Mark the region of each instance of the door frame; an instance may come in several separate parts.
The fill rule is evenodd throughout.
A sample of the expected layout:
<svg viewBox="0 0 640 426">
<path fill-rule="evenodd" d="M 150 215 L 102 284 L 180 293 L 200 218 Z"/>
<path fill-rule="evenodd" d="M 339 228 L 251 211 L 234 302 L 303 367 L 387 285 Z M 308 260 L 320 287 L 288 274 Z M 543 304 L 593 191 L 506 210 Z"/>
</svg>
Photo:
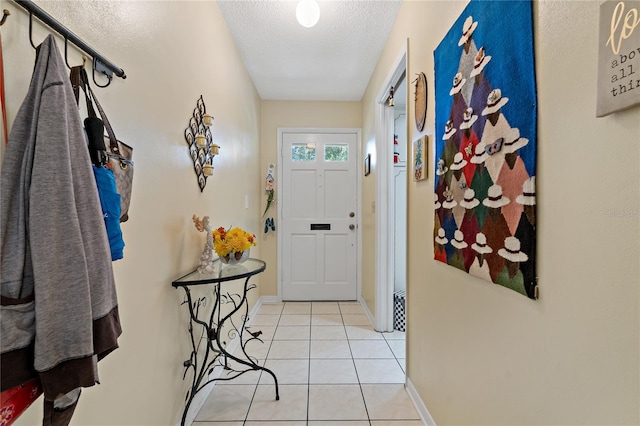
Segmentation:
<svg viewBox="0 0 640 426">
<path fill-rule="evenodd" d="M 276 172 L 277 178 L 275 187 L 277 216 L 281 222 L 283 218 L 282 213 L 282 192 L 278 189 L 282 187 L 283 177 L 282 169 L 283 155 L 283 134 L 288 133 L 317 133 L 321 134 L 340 133 L 345 133 L 356 134 L 356 143 L 357 147 L 356 158 L 356 174 L 357 178 L 356 187 L 356 204 L 357 208 L 356 221 L 356 228 L 357 232 L 356 241 L 357 262 L 356 269 L 356 293 L 358 302 L 362 299 L 361 291 L 362 267 L 362 232 L 360 226 L 361 222 L 362 208 L 361 202 L 362 168 L 361 161 L 362 155 L 361 128 L 318 128 L 296 127 L 277 127 L 277 157 Z M 282 301 L 283 289 L 283 237 L 282 232 L 277 232 L 277 297 L 278 301 Z"/>
<path fill-rule="evenodd" d="M 394 113 L 392 108 L 385 105 L 391 86 L 395 86 L 405 72 L 406 93 L 397 95 L 408 97 L 410 80 L 408 75 L 409 65 L 408 53 L 409 49 L 407 38 L 397 57 L 376 98 L 376 152 L 380 154 L 376 156 L 377 181 L 376 202 L 376 247 L 375 320 L 375 330 L 382 332 L 393 332 L 393 300 L 395 271 L 393 262 L 389 261 L 391 255 L 387 241 L 393 241 L 395 213 L 392 195 L 388 189 L 394 184 L 393 161 L 393 131 Z M 408 146 L 410 141 L 409 120 L 410 103 L 407 101 L 407 168 L 410 167 Z M 407 291 L 409 289 L 407 273 Z M 410 175 L 407 169 L 407 177 Z"/>
</svg>

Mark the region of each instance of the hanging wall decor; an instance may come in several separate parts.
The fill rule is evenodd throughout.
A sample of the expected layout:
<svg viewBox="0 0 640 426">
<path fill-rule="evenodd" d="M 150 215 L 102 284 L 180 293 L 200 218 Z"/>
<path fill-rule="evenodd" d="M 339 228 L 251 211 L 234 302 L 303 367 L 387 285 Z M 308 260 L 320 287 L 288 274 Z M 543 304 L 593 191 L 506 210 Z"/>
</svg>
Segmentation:
<svg viewBox="0 0 640 426">
<path fill-rule="evenodd" d="M 536 125 L 537 113 L 532 31 L 532 5 L 531 1 L 493 2 L 471 0 L 434 52 L 435 66 L 436 121 L 434 258 L 439 261 L 486 280 L 512 289 L 533 299 L 537 299 L 536 264 L 536 206 L 535 185 L 536 163 Z"/>
<path fill-rule="evenodd" d="M 413 167 L 414 181 L 418 181 L 423 180 L 427 178 L 427 158 L 428 136 L 425 135 L 413 142 Z"/>
<path fill-rule="evenodd" d="M 600 117 L 635 106 L 640 105 L 640 78 L 636 73 L 640 68 L 640 0 L 608 0 L 600 5 L 597 95 L 596 116 Z"/>
<path fill-rule="evenodd" d="M 417 75 L 415 82 L 414 108 L 415 116 L 415 120 L 416 126 L 418 131 L 422 131 L 426 120 L 427 106 L 427 86 L 426 75 L 422 72 Z"/>
<path fill-rule="evenodd" d="M 367 176 L 370 174 L 371 170 L 371 154 L 367 154 L 365 157 L 364 162 L 364 175 Z"/>
<path fill-rule="evenodd" d="M 219 154 L 220 146 L 216 144 L 213 144 L 212 135 L 210 130 L 214 117 L 206 113 L 206 107 L 202 96 L 200 96 L 189 122 L 189 126 L 185 130 L 185 136 L 189 149 L 189 155 L 193 162 L 196 175 L 201 192 L 203 191 L 206 184 L 207 177 L 212 175 L 213 171 L 213 167 L 212 162 L 214 157 Z"/>
</svg>

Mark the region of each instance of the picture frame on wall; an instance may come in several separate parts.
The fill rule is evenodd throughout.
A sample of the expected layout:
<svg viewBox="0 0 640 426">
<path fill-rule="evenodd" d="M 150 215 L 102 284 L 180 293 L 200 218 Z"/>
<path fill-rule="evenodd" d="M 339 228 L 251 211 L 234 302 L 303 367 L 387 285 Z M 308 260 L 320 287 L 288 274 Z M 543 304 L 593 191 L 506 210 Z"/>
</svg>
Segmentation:
<svg viewBox="0 0 640 426">
<path fill-rule="evenodd" d="M 640 68 L 640 29 L 633 26 L 627 27 L 631 22 L 638 26 L 638 13 L 640 9 L 640 0 L 608 0 L 600 5 L 598 48 L 598 69 L 597 92 L 596 117 L 603 117 L 630 108 L 640 106 L 640 90 L 634 90 L 640 87 L 640 81 L 635 76 L 636 70 Z"/>
<path fill-rule="evenodd" d="M 372 154 L 367 154 L 364 160 L 364 175 L 367 176 L 370 174 L 371 155 Z"/>
<path fill-rule="evenodd" d="M 414 181 L 419 181 L 427 179 L 427 167 L 428 161 L 427 157 L 428 143 L 428 137 L 429 136 L 425 135 L 413 142 L 413 171 Z"/>
</svg>

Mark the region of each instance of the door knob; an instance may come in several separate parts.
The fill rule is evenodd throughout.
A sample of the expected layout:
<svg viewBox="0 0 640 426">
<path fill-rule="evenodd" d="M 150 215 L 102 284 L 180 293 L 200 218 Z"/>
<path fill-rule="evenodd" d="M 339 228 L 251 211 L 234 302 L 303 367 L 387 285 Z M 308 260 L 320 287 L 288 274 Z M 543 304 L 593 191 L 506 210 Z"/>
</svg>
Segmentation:
<svg viewBox="0 0 640 426">
<path fill-rule="evenodd" d="M 349 227 L 350 230 L 355 230 L 355 226 L 354 224 L 350 224 Z"/>
</svg>

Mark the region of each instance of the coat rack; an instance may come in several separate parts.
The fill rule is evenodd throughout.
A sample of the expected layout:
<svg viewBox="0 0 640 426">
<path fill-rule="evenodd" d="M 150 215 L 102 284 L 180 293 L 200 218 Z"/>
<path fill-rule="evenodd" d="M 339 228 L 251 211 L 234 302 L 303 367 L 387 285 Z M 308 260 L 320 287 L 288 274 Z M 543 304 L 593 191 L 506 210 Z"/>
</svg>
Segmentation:
<svg viewBox="0 0 640 426">
<path fill-rule="evenodd" d="M 110 61 L 85 42 L 41 8 L 30 0 L 14 0 L 15 3 L 29 12 L 31 20 L 34 16 L 64 37 L 65 41 L 71 42 L 81 50 L 93 58 L 93 72 L 97 71 L 108 77 L 109 83 L 101 87 L 105 87 L 109 85 L 112 79 L 113 74 L 124 79 L 126 78 L 125 71 Z"/>
</svg>

